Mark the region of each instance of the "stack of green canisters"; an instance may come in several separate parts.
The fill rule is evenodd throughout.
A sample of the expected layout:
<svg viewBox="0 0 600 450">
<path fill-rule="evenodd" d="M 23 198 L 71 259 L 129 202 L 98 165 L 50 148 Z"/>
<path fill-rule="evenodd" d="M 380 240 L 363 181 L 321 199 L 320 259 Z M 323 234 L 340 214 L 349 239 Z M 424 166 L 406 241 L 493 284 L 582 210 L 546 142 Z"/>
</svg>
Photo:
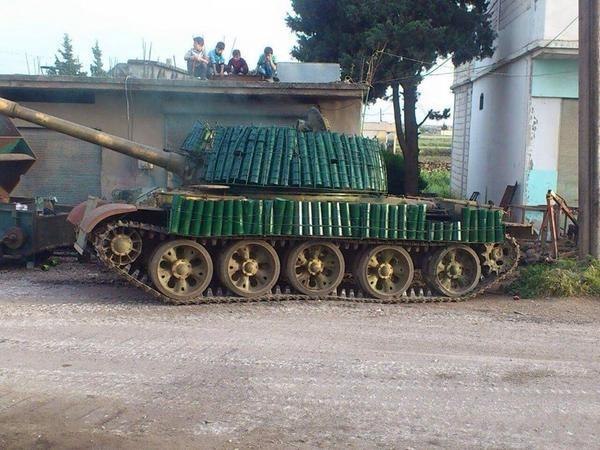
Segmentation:
<svg viewBox="0 0 600 450">
<path fill-rule="evenodd" d="M 332 201 L 296 201 L 277 198 L 270 200 L 234 199 L 207 200 L 190 198 L 177 195 L 173 199 L 169 223 L 170 233 L 199 237 L 222 236 L 258 236 L 279 235 L 314 236 L 401 240 L 440 241 L 470 241 L 464 237 L 470 236 L 472 229 L 463 225 L 470 222 L 472 211 L 463 211 L 463 221 L 426 221 L 426 204 L 355 203 Z M 501 211 L 486 209 L 474 209 L 477 219 L 477 242 L 498 242 L 503 240 L 504 230 L 501 221 Z M 489 226 L 479 227 L 479 219 L 483 219 Z"/>
<path fill-rule="evenodd" d="M 474 243 L 478 242 L 482 243 L 487 242 L 500 242 L 504 240 L 505 228 L 502 219 L 504 214 L 502 210 L 487 208 L 464 207 L 462 210 L 462 241 Z"/>
<path fill-rule="evenodd" d="M 263 127 L 243 126 L 210 128 L 198 121 L 183 144 L 182 150 L 194 154 L 200 154 L 203 160 L 201 174 L 203 180 L 210 183 L 283 187 L 297 187 L 328 190 L 387 192 L 386 170 L 377 140 L 328 132 L 301 132 L 289 127 Z M 212 146 L 206 143 L 212 138 Z"/>
</svg>

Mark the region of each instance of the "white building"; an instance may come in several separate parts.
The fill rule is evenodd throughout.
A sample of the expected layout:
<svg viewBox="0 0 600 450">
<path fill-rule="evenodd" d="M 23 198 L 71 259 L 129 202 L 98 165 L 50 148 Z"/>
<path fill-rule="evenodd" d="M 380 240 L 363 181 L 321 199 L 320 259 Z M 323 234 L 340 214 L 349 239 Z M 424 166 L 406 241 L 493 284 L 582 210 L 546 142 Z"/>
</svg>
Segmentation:
<svg viewBox="0 0 600 450">
<path fill-rule="evenodd" d="M 578 8 L 576 0 L 490 0 L 490 9 L 494 26 L 498 34 L 494 57 L 456 68 L 453 90 L 455 95 L 454 116 L 454 133 L 452 149 L 452 189 L 457 195 L 468 196 L 475 191 L 480 192 L 480 200 L 499 202 L 507 185 L 517 182 L 519 186 L 513 200 L 513 204 L 544 205 L 546 191 L 551 188 L 564 196 L 570 204 L 577 205 L 578 97 Z"/>
</svg>

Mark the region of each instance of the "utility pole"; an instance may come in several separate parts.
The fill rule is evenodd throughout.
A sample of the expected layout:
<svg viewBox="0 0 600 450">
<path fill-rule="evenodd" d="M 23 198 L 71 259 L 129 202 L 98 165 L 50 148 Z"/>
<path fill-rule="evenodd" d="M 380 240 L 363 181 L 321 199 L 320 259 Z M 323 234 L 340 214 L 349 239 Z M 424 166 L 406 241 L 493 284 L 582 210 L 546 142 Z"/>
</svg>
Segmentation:
<svg viewBox="0 0 600 450">
<path fill-rule="evenodd" d="M 600 49 L 600 32 L 599 28 L 600 0 L 579 0 L 579 214 L 578 218 L 579 228 L 579 253 L 581 257 L 591 255 L 596 258 L 600 258 L 600 115 Z"/>
</svg>

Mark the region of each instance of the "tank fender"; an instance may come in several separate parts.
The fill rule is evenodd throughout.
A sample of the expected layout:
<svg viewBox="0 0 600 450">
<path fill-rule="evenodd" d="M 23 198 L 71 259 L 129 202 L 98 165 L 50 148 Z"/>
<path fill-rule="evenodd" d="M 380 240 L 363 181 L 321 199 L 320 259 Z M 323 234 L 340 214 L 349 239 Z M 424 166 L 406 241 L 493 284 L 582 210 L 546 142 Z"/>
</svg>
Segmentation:
<svg viewBox="0 0 600 450">
<path fill-rule="evenodd" d="M 117 215 L 134 212 L 139 209 L 134 205 L 122 203 L 106 203 L 96 208 L 84 215 L 79 224 L 79 228 L 86 234 L 90 233 L 99 223 L 110 217 Z"/>
<path fill-rule="evenodd" d="M 78 227 L 84 218 L 88 202 L 85 201 L 78 204 L 72 208 L 67 217 L 67 221 L 73 225 Z M 105 201 L 98 199 L 96 207 L 109 203 Z"/>
</svg>

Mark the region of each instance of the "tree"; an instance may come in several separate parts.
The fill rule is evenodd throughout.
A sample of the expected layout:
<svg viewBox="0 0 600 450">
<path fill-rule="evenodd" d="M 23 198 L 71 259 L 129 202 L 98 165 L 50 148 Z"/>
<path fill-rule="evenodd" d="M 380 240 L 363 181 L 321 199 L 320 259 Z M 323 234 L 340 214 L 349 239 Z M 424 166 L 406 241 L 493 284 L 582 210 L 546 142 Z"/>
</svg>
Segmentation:
<svg viewBox="0 0 600 450">
<path fill-rule="evenodd" d="M 455 65 L 493 55 L 494 34 L 487 10 L 489 0 L 292 0 L 294 15 L 287 15 L 287 24 L 297 35 L 298 41 L 292 52 L 293 56 L 302 61 L 321 62 L 339 61 L 343 69 L 343 75 L 357 81 L 366 81 L 369 86 L 369 101 L 389 97 L 390 88 L 396 126 L 396 134 L 404 156 L 406 171 L 404 180 L 406 193 L 413 194 L 418 191 L 419 170 L 418 161 L 419 152 L 418 131 L 420 125 L 416 118 L 416 108 L 419 84 L 440 58 L 451 58 Z M 430 111 L 426 118 L 447 118 L 449 110 L 441 113 Z"/>
<path fill-rule="evenodd" d="M 93 58 L 93 62 L 90 66 L 90 75 L 94 77 L 104 77 L 108 74 L 103 68 L 102 56 L 102 52 L 99 46 L 98 40 L 96 40 L 94 47 L 92 47 Z"/>
<path fill-rule="evenodd" d="M 77 57 L 74 55 L 73 50 L 72 42 L 68 34 L 64 34 L 62 48 L 58 50 L 59 55 L 55 55 L 55 64 L 48 71 L 49 74 L 54 75 L 86 76 L 86 72 L 81 72 L 82 66 Z"/>
</svg>

